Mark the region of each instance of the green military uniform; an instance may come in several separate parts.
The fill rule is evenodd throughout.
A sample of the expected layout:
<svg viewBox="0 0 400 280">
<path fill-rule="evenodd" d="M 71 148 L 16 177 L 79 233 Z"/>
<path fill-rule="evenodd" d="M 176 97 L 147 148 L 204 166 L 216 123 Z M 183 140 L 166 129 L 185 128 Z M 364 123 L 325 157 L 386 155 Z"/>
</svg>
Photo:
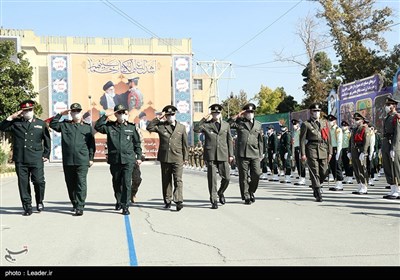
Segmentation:
<svg viewBox="0 0 400 280">
<path fill-rule="evenodd" d="M 352 179 L 353 175 L 353 171 L 352 166 L 350 160 L 347 155 L 350 151 L 349 146 L 351 134 L 351 132 L 349 128 L 348 129 L 349 125 L 344 119 L 341 123 L 343 135 L 342 144 L 342 161 L 345 172 L 346 177 L 343 183 L 348 184 L 353 184 Z"/>
<path fill-rule="evenodd" d="M 328 164 L 328 160 L 332 153 L 332 149 L 329 132 L 329 128 L 327 122 L 314 115 L 308 120 L 303 122 L 300 129 L 300 141 L 301 157 L 306 156 L 313 190 L 314 196 L 317 202 L 321 202 L 322 198 L 320 190 L 322 184 L 327 176 Z M 321 108 L 319 104 L 314 103 L 309 108 L 311 113 L 315 114 L 317 112 L 321 111 Z"/>
<path fill-rule="evenodd" d="M 224 193 L 229 184 L 230 178 L 230 169 L 229 158 L 233 158 L 233 145 L 230 127 L 228 123 L 219 119 L 218 120 L 214 119 L 208 121 L 203 117 L 194 127 L 194 132 L 199 133 L 203 133 L 205 138 L 204 149 L 204 158 L 207 163 L 207 174 L 210 199 L 213 209 L 218 208 L 218 197 L 221 204 L 225 204 L 225 200 Z M 211 109 L 211 113 L 220 114 L 222 106 L 218 104 L 214 104 L 210 106 Z M 221 181 L 220 187 L 217 191 L 217 169 L 222 180 Z"/>
<path fill-rule="evenodd" d="M 87 175 L 90 162 L 94 160 L 95 146 L 95 140 L 92 131 L 91 125 L 83 122 L 79 119 L 71 121 L 67 120 L 60 122 L 62 115 L 58 114 L 50 121 L 50 128 L 61 133 L 62 139 L 62 157 L 65 180 L 67 186 L 69 198 L 73 206 L 76 215 L 82 215 L 87 193 Z M 79 103 L 73 103 L 70 108 L 72 110 L 71 115 L 75 111 L 79 113 L 82 109 Z"/>
<path fill-rule="evenodd" d="M 254 119 L 253 115 L 256 108 L 255 104 L 249 103 L 244 106 L 243 109 L 246 113 L 246 118 L 238 117 L 235 119 L 230 119 L 229 121 L 231 128 L 236 129 L 237 133 L 237 155 L 239 159 L 238 163 L 239 175 L 239 183 L 242 199 L 245 200 L 245 204 L 250 204 L 255 201 L 254 194 L 257 190 L 260 176 L 261 175 L 260 162 L 263 156 L 263 144 L 262 127 L 260 122 Z M 248 173 L 250 169 L 250 182 L 248 182 Z"/>
<path fill-rule="evenodd" d="M 367 190 L 368 174 L 366 167 L 366 158 L 368 154 L 368 149 L 370 145 L 370 135 L 369 128 L 364 125 L 365 118 L 359 113 L 355 113 L 353 118 L 357 121 L 361 121 L 362 123 L 357 125 L 352 131 L 349 145 L 351 153 L 351 157 L 353 165 L 353 169 L 356 180 L 359 185 L 358 190 L 353 192 L 353 194 L 367 194 Z"/>
<path fill-rule="evenodd" d="M 382 159 L 384 171 L 386 178 L 387 183 L 390 184 L 391 192 L 382 198 L 389 199 L 395 199 L 400 197 L 399 185 L 400 173 L 400 115 L 394 110 L 390 109 L 384 121 L 383 133 L 382 150 Z M 386 98 L 386 105 L 389 109 L 393 105 L 395 109 L 399 101 L 392 98 Z"/>
<path fill-rule="evenodd" d="M 182 179 L 183 169 L 183 162 L 188 160 L 188 148 L 186 127 L 182 124 L 173 120 L 171 116 L 175 116 L 177 108 L 171 105 L 169 105 L 163 108 L 163 110 L 168 119 L 167 121 L 162 121 L 157 118 L 153 119 L 148 125 L 146 129 L 150 132 L 157 132 L 159 136 L 159 141 L 160 141 L 157 158 L 161 164 L 163 199 L 164 197 L 165 208 L 170 208 L 173 194 L 173 201 L 176 203 L 177 211 L 181 210 L 183 206 L 183 183 Z M 174 181 L 174 191 L 172 191 L 172 176 Z"/>
<path fill-rule="evenodd" d="M 123 209 L 123 215 L 129 215 L 129 201 L 131 197 L 131 188 L 133 167 L 137 160 L 140 160 L 142 156 L 142 149 L 139 135 L 134 124 L 127 121 L 127 109 L 122 105 L 118 105 L 113 109 L 117 117 L 117 121 L 107 121 L 107 116 L 103 115 L 96 123 L 95 128 L 99 133 L 107 134 L 107 142 L 108 152 L 107 163 L 110 164 L 110 171 L 112 175 L 112 180 L 114 191 L 114 195 L 116 199 L 116 210 Z M 124 114 L 126 119 L 119 120 Z"/>
<path fill-rule="evenodd" d="M 51 147 L 49 131 L 45 122 L 41 119 L 37 118 L 32 115 L 31 119 L 9 117 L 0 123 L 0 130 L 13 133 L 13 160 L 15 164 L 16 173 L 18 178 L 18 185 L 20 197 L 24 210 L 24 215 L 32 215 L 32 204 L 31 189 L 29 180 L 31 179 L 34 186 L 37 209 L 40 212 L 43 208 L 43 202 L 45 191 L 44 164 L 42 159 L 48 159 L 50 155 L 50 147 Z M 30 111 L 33 115 L 33 109 L 35 102 L 31 100 L 27 100 L 20 104 L 20 109 L 24 112 Z"/>
<path fill-rule="evenodd" d="M 282 133 L 280 141 L 280 147 L 279 151 L 282 164 L 282 169 L 286 170 L 285 171 L 285 179 L 280 182 L 282 183 L 290 183 L 291 167 L 292 148 L 291 137 L 290 133 L 287 131 L 287 127 L 286 126 L 282 126 Z"/>
<path fill-rule="evenodd" d="M 138 189 L 142 181 L 140 165 L 136 164 L 134 164 L 132 175 L 131 195 L 131 202 L 133 203 L 135 202 L 135 198 L 138 191 Z M 144 139 L 139 127 L 136 125 L 135 124 L 136 131 L 137 131 L 140 138 L 141 147 L 142 151 L 142 155 L 141 159 L 142 161 L 145 160 L 144 152 L 145 150 L 144 143 Z"/>
</svg>

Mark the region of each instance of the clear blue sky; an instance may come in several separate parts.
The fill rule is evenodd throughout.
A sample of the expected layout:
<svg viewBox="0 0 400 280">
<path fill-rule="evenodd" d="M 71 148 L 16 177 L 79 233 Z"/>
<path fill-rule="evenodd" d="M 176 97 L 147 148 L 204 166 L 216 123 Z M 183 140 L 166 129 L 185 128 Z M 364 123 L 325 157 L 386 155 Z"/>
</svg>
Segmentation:
<svg viewBox="0 0 400 280">
<path fill-rule="evenodd" d="M 85 0 L 81 1 L 67 0 L 36 1 L 0 0 L 0 24 L 3 28 L 18 29 L 32 29 L 37 35 L 50 36 L 126 37 L 191 38 L 195 61 L 209 61 L 214 59 L 233 62 L 233 79 L 221 80 L 219 85 L 220 99 L 225 99 L 231 91 L 237 93 L 243 89 L 250 98 L 257 94 L 262 84 L 271 88 L 282 87 L 299 102 L 304 98 L 301 88 L 303 84 L 301 73 L 303 68 L 294 64 L 275 62 L 276 58 L 274 53 L 279 52 L 286 56 L 305 54 L 304 46 L 295 32 L 299 21 L 308 14 L 315 14 L 321 7 L 317 2 L 303 0 L 281 1 L 260 0 L 256 1 L 184 0 L 134 1 L 136 0 L 104 1 Z M 376 7 L 390 6 L 395 12 L 394 23 L 399 23 L 400 0 L 384 1 L 377 0 Z M 384 34 L 391 50 L 395 44 L 400 43 L 400 25 L 396 25 L 391 32 Z M 332 47 L 326 50 L 333 62 L 337 62 Z M 327 34 L 326 23 L 320 20 L 320 32 Z M 133 19 L 129 21 L 121 15 L 121 11 Z M 296 58 L 305 62 L 308 58 L 304 55 Z"/>
</svg>

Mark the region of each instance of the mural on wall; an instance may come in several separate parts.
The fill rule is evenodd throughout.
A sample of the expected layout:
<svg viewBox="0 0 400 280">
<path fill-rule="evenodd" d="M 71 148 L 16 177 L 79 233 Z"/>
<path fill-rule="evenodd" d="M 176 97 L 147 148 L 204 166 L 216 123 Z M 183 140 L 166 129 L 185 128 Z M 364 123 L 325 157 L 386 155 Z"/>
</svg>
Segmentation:
<svg viewBox="0 0 400 280">
<path fill-rule="evenodd" d="M 145 156 L 149 159 L 156 158 L 158 150 L 158 134 L 148 132 L 146 129 L 148 122 L 159 114 L 165 106 L 171 104 L 171 70 L 172 64 L 171 57 L 154 55 L 150 56 L 140 55 L 114 55 L 110 56 L 98 55 L 72 54 L 65 58 L 65 72 L 59 71 L 49 70 L 54 90 L 50 117 L 70 107 L 70 103 L 79 102 L 83 109 L 85 121 L 94 125 L 101 115 L 107 112 L 113 112 L 114 105 L 123 104 L 129 111 L 129 121 L 138 125 L 144 140 Z M 106 141 L 106 136 L 95 132 L 96 146 L 95 159 L 105 159 L 104 149 Z M 53 64 L 61 70 L 63 63 L 59 55 L 55 61 L 51 55 L 50 60 L 54 60 Z M 116 120 L 112 114 L 109 119 Z"/>
</svg>

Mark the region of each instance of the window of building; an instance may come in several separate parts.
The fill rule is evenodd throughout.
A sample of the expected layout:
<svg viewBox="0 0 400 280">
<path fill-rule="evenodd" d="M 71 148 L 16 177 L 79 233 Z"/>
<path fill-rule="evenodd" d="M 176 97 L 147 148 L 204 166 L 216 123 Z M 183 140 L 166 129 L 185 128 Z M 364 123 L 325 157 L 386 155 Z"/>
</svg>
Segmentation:
<svg viewBox="0 0 400 280">
<path fill-rule="evenodd" d="M 203 88 L 202 83 L 202 79 L 194 79 L 193 84 L 193 89 L 196 90 L 202 90 Z"/>
<path fill-rule="evenodd" d="M 194 105 L 194 112 L 201 113 L 203 113 L 203 102 L 196 102 L 195 100 Z"/>
</svg>

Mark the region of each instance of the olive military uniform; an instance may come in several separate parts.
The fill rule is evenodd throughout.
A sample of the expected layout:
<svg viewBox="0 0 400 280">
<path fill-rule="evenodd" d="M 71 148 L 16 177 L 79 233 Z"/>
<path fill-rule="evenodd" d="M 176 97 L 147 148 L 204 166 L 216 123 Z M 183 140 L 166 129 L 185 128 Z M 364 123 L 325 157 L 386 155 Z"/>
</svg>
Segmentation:
<svg viewBox="0 0 400 280">
<path fill-rule="evenodd" d="M 129 214 L 129 201 L 131 198 L 131 188 L 133 167 L 137 160 L 141 160 L 142 153 L 140 137 L 136 129 L 135 124 L 125 121 L 121 123 L 118 121 L 107 121 L 107 116 L 104 115 L 96 122 L 95 129 L 102 134 L 107 134 L 107 142 L 108 152 L 107 163 L 110 164 L 110 171 L 112 175 L 112 180 L 116 202 L 116 210 L 123 209 L 123 214 L 125 215 Z M 126 108 L 122 105 L 117 105 L 114 109 L 114 113 L 127 112 Z"/>
<path fill-rule="evenodd" d="M 213 209 L 218 208 L 218 197 L 221 204 L 225 204 L 224 193 L 229 184 L 230 178 L 230 169 L 229 158 L 233 158 L 233 142 L 230 130 L 230 126 L 227 122 L 220 120 L 211 120 L 207 121 L 204 117 L 194 127 L 194 132 L 199 133 L 203 133 L 205 137 L 204 150 L 204 159 L 207 163 L 207 174 L 210 199 Z M 222 106 L 218 104 L 214 104 L 210 106 L 212 113 L 220 113 L 222 109 Z M 217 191 L 217 169 L 222 180 L 221 181 L 220 187 Z"/>
<path fill-rule="evenodd" d="M 314 196 L 319 203 L 323 200 L 320 191 L 321 185 L 324 181 L 327 175 L 329 155 L 332 155 L 332 148 L 330 138 L 328 125 L 326 121 L 313 117 L 308 120 L 303 122 L 300 129 L 300 141 L 301 157 L 306 156 L 312 185 Z M 308 108 L 312 111 L 320 111 L 320 104 L 313 104 Z"/>
<path fill-rule="evenodd" d="M 188 148 L 186 127 L 178 122 L 174 121 L 162 121 L 155 117 L 147 126 L 147 130 L 150 132 L 157 132 L 159 136 L 159 141 L 160 141 L 157 158 L 161 162 L 162 182 L 162 188 L 165 208 L 170 208 L 172 199 L 176 203 L 178 211 L 182 209 L 183 197 L 183 183 L 182 178 L 184 161 L 188 161 Z M 174 116 L 177 110 L 174 106 L 169 105 L 163 108 L 163 112 L 168 116 Z M 174 183 L 174 191 L 172 191 L 172 176 Z"/>
<path fill-rule="evenodd" d="M 236 151 L 238 159 L 239 183 L 242 199 L 245 200 L 245 204 L 250 204 L 255 201 L 254 194 L 258 188 L 259 180 L 261 174 L 260 161 L 263 157 L 263 144 L 262 127 L 260 122 L 249 116 L 251 114 L 255 111 L 256 107 L 254 104 L 250 103 L 243 106 L 243 111 L 246 111 L 248 118 L 238 117 L 235 119 L 230 119 L 229 121 L 231 128 L 236 129 L 237 133 L 237 141 L 236 145 L 237 149 Z M 250 182 L 248 182 L 248 173 L 250 169 Z"/>
<path fill-rule="evenodd" d="M 0 130 L 13 133 L 13 160 L 15 163 L 16 172 L 18 179 L 18 185 L 20 197 L 24 210 L 24 215 L 30 215 L 32 212 L 32 202 L 30 182 L 30 177 L 34 186 L 37 208 L 39 212 L 43 209 L 43 202 L 45 191 L 44 164 L 44 159 L 48 159 L 50 155 L 51 144 L 49 131 L 45 122 L 42 120 L 33 116 L 29 121 L 23 118 L 11 118 L 11 116 L 0 123 Z M 23 111 L 33 109 L 35 102 L 31 100 L 21 102 L 20 107 Z"/>
<path fill-rule="evenodd" d="M 61 133 L 62 139 L 62 157 L 65 180 L 67 186 L 69 198 L 77 215 L 82 215 L 87 193 L 87 175 L 90 164 L 89 162 L 94 160 L 95 146 L 95 140 L 92 132 L 92 128 L 90 125 L 79 120 L 77 122 L 68 120 L 60 121 L 62 114 L 58 114 L 50 121 L 50 127 L 56 131 Z M 80 112 L 82 109 L 79 103 L 73 103 L 70 108 Z"/>
</svg>

